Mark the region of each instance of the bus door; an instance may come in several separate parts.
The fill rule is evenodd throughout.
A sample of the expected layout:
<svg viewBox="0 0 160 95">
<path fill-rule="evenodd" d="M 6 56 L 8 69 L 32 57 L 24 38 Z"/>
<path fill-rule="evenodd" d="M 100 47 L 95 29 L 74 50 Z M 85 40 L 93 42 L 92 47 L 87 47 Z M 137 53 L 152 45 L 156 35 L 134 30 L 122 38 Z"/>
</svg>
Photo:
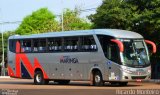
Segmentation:
<svg viewBox="0 0 160 95">
<path fill-rule="evenodd" d="M 116 40 L 111 40 L 114 38 L 109 36 L 103 35 L 98 35 L 98 38 L 100 42 L 104 55 L 105 59 L 103 63 L 106 64 L 102 67 L 104 67 L 104 74 L 105 74 L 103 78 L 106 80 L 113 80 L 118 79 L 120 75 L 119 72 L 119 64 L 118 66 L 119 60 L 119 51 L 118 46 L 116 42 L 113 42 Z M 103 58 L 102 56 L 101 58 Z"/>
<path fill-rule="evenodd" d="M 113 81 L 111 80 L 115 81 L 113 80 L 119 80 L 120 78 L 120 66 L 119 65 L 120 61 L 118 60 L 120 60 L 118 47 L 117 48 L 117 44 L 113 43 L 109 43 L 111 44 L 108 44 L 107 53 L 107 59 L 108 59 L 106 64 L 107 64 L 109 79 L 109 80 Z"/>
</svg>

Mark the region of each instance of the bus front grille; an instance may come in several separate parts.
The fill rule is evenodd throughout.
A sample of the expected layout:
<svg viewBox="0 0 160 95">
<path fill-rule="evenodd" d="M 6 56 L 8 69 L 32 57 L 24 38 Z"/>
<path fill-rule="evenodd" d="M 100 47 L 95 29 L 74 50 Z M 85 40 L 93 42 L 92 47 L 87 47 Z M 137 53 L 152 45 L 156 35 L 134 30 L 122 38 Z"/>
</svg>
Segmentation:
<svg viewBox="0 0 160 95">
<path fill-rule="evenodd" d="M 147 77 L 145 76 L 133 76 L 130 78 L 135 79 L 145 79 Z"/>
</svg>

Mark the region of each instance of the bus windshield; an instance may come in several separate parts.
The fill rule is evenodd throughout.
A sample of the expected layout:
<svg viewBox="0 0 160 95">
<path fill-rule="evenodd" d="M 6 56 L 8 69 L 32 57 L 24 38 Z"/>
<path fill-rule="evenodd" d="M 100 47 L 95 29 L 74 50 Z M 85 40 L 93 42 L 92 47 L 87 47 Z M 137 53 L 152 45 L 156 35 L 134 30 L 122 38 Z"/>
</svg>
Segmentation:
<svg viewBox="0 0 160 95">
<path fill-rule="evenodd" d="M 122 55 L 123 60 L 124 60 L 123 64 L 131 67 L 145 67 L 150 65 L 149 58 L 147 52 L 147 50 L 143 41 L 144 40 L 130 40 L 132 39 L 128 40 L 129 39 L 125 40 L 124 39 L 120 41 L 124 42 L 123 43 L 124 47 L 124 51 Z"/>
</svg>

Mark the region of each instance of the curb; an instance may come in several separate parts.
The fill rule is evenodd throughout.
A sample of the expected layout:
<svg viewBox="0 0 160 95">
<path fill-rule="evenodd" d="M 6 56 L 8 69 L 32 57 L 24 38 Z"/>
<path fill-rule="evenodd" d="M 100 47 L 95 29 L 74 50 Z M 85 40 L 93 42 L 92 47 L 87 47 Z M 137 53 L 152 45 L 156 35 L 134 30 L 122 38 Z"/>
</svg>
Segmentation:
<svg viewBox="0 0 160 95">
<path fill-rule="evenodd" d="M 148 82 L 155 83 L 160 83 L 160 80 L 158 79 L 153 79 Z"/>
<path fill-rule="evenodd" d="M 160 80 L 158 79 L 152 79 L 150 80 L 143 80 L 140 82 L 145 83 L 160 83 Z"/>
<path fill-rule="evenodd" d="M 6 78 L 10 78 L 10 76 L 0 76 L 0 79 Z"/>
</svg>

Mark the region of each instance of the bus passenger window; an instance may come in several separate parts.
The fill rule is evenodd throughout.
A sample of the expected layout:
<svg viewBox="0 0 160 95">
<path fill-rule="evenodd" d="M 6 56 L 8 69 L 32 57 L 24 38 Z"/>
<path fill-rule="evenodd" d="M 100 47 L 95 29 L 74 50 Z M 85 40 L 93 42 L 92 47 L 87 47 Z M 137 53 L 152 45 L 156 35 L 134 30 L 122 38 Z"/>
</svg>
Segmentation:
<svg viewBox="0 0 160 95">
<path fill-rule="evenodd" d="M 38 50 L 41 52 L 45 52 L 46 50 L 46 39 L 40 39 L 39 41 L 39 45 Z"/>
<path fill-rule="evenodd" d="M 22 40 L 21 43 L 21 52 L 31 52 L 31 40 Z"/>
<path fill-rule="evenodd" d="M 97 50 L 97 46 L 93 37 L 94 36 L 84 36 L 86 37 L 82 37 L 81 50 L 84 51 L 96 51 Z"/>
<path fill-rule="evenodd" d="M 48 39 L 48 50 L 50 51 L 54 51 L 56 46 L 55 45 L 54 39 L 53 38 L 49 38 L 51 39 Z"/>
<path fill-rule="evenodd" d="M 12 52 L 16 52 L 16 40 L 9 40 L 9 50 Z"/>
<path fill-rule="evenodd" d="M 80 43 L 78 39 L 76 40 L 74 40 L 73 43 L 73 50 L 76 51 L 78 50 L 79 43 Z"/>
<path fill-rule="evenodd" d="M 48 50 L 51 51 L 61 51 L 62 49 L 62 42 L 61 38 L 49 38 L 48 41 Z"/>
<path fill-rule="evenodd" d="M 33 42 L 33 52 L 38 52 L 38 41 L 39 43 L 38 39 L 34 39 Z"/>
<path fill-rule="evenodd" d="M 61 38 L 57 38 L 53 41 L 55 41 L 55 44 L 54 51 L 62 51 L 62 39 Z"/>
<path fill-rule="evenodd" d="M 73 52 L 78 50 L 79 40 L 78 38 L 80 37 L 67 37 L 65 38 L 64 39 L 64 51 L 68 51 Z"/>
</svg>

